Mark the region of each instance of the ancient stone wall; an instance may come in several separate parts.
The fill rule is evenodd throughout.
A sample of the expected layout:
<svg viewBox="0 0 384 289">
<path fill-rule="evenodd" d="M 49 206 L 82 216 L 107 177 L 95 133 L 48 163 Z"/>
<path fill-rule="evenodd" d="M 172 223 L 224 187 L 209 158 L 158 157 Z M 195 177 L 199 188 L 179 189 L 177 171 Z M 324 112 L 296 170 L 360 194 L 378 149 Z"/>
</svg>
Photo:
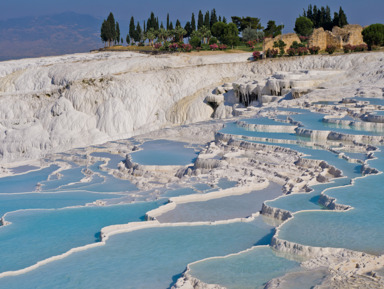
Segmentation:
<svg viewBox="0 0 384 289">
<path fill-rule="evenodd" d="M 297 41 L 299 43 L 301 42 L 297 34 L 293 33 L 291 33 L 287 34 L 279 35 L 274 38 L 266 38 L 264 42 L 263 43 L 263 51 L 265 51 L 269 49 L 279 49 L 273 47 L 275 41 L 283 40 L 286 45 L 285 50 L 285 51 L 290 48 L 290 47 L 294 41 Z"/>
<path fill-rule="evenodd" d="M 362 35 L 361 33 L 363 29 L 361 25 L 347 25 L 342 28 L 335 26 L 332 31 L 326 31 L 322 28 L 315 29 L 308 42 L 308 46 L 319 46 L 321 50 L 325 50 L 328 45 L 332 45 L 337 47 L 339 49 L 348 44 L 353 45 L 357 45 L 364 44 Z"/>
</svg>

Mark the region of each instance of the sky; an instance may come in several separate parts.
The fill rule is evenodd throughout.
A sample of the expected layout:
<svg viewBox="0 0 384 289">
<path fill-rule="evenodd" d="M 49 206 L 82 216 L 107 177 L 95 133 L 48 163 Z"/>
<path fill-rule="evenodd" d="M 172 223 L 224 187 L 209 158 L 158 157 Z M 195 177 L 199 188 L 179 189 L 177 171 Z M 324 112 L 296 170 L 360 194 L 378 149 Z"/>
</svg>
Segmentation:
<svg viewBox="0 0 384 289">
<path fill-rule="evenodd" d="M 284 33 L 292 32 L 295 20 L 309 4 L 320 6 L 330 6 L 332 12 L 337 11 L 341 5 L 347 15 L 349 24 L 360 24 L 364 26 L 375 23 L 384 23 L 384 0 L 339 0 L 317 1 L 291 0 L 276 0 L 272 1 L 262 0 L 149 0 L 46 0 L 1 0 L 0 11 L 0 20 L 30 16 L 38 16 L 47 15 L 70 11 L 95 16 L 101 19 L 107 17 L 110 11 L 114 14 L 116 20 L 124 22 L 127 22 L 131 16 L 135 16 L 135 20 L 142 20 L 147 19 L 152 11 L 158 16 L 160 20 L 165 20 L 168 11 L 173 22 L 178 18 L 182 23 L 190 19 L 192 11 L 196 15 L 200 9 L 204 12 L 215 8 L 218 15 L 225 16 L 229 21 L 231 16 L 250 16 L 259 18 L 265 27 L 268 20 L 275 20 L 277 24 L 285 24 L 285 29 Z"/>
</svg>

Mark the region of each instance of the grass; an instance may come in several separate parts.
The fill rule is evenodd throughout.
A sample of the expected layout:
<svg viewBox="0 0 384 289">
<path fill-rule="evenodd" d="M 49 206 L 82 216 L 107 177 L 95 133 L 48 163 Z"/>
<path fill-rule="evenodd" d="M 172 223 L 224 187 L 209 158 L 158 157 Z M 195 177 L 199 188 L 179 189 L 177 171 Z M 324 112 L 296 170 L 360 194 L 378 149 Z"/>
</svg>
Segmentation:
<svg viewBox="0 0 384 289">
<path fill-rule="evenodd" d="M 117 46 L 106 47 L 102 48 L 102 50 L 107 51 L 155 51 L 157 50 L 150 46 L 129 46 L 115 45 Z M 228 49 L 223 52 L 232 53 L 247 52 L 251 53 L 256 50 L 257 51 L 262 51 L 262 43 L 257 43 L 255 47 L 255 50 L 253 50 L 248 46 L 244 44 L 242 44 L 238 46 L 234 46 L 233 49 L 229 47 Z M 206 50 L 200 50 L 202 51 L 211 52 L 213 53 L 218 51 L 216 51 Z"/>
</svg>

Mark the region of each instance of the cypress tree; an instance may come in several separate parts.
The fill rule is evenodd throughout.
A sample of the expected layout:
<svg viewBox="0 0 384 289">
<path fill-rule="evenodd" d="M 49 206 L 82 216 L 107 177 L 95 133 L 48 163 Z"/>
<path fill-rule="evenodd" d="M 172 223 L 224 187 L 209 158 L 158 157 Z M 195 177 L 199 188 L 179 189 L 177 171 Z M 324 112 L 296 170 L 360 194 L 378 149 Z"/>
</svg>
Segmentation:
<svg viewBox="0 0 384 289">
<path fill-rule="evenodd" d="M 210 27 L 212 27 L 214 23 L 215 24 L 217 22 L 218 22 L 217 16 L 216 14 L 216 10 L 214 9 L 212 9 L 210 19 Z"/>
<path fill-rule="evenodd" d="M 159 29 L 159 21 L 157 16 L 156 21 L 156 29 L 154 30 L 158 31 Z"/>
<path fill-rule="evenodd" d="M 116 22 L 116 34 L 115 43 L 119 43 L 120 39 L 120 31 L 119 24 L 120 23 Z"/>
<path fill-rule="evenodd" d="M 170 21 L 169 30 L 173 30 L 174 29 L 172 21 L 171 23 Z"/>
<path fill-rule="evenodd" d="M 198 22 L 197 29 L 200 29 L 203 25 L 204 27 L 204 17 L 200 9 L 199 11 L 198 18 Z"/>
<path fill-rule="evenodd" d="M 177 18 L 175 26 L 177 29 L 177 27 L 181 27 L 181 24 L 179 20 Z"/>
<path fill-rule="evenodd" d="M 152 27 L 155 31 L 156 29 L 156 19 L 153 12 L 152 11 L 150 17 L 149 21 L 150 25 L 147 25 L 147 31 L 151 29 Z"/>
<path fill-rule="evenodd" d="M 146 24 L 144 20 L 143 23 L 143 32 L 145 33 L 147 31 L 146 26 Z"/>
<path fill-rule="evenodd" d="M 164 29 L 163 21 L 162 23 L 161 21 L 160 29 Z"/>
<path fill-rule="evenodd" d="M 136 30 L 134 21 L 134 17 L 132 16 L 130 20 L 129 31 L 129 33 L 130 39 L 134 39 L 134 34 L 135 36 Z"/>
<path fill-rule="evenodd" d="M 186 31 L 188 33 L 184 36 L 187 37 L 189 38 L 193 30 L 192 29 L 191 23 L 188 21 L 185 26 L 184 28 Z"/>
<path fill-rule="evenodd" d="M 126 39 L 127 45 L 129 45 L 131 40 L 130 35 L 131 34 L 127 34 Z"/>
<path fill-rule="evenodd" d="M 105 46 L 108 40 L 108 34 L 109 26 L 108 28 L 109 23 L 105 20 L 104 20 L 101 27 L 100 36 L 102 40 L 105 44 Z"/>
<path fill-rule="evenodd" d="M 341 27 L 341 28 L 345 26 L 346 25 L 348 25 L 347 17 L 342 8 L 341 6 L 339 9 L 339 27 Z"/>
<path fill-rule="evenodd" d="M 116 37 L 116 33 L 115 20 L 113 15 L 111 11 L 107 19 L 108 25 L 107 27 L 110 28 L 106 31 L 108 31 L 107 35 L 108 37 L 109 47 L 111 42 L 115 41 Z"/>
<path fill-rule="evenodd" d="M 135 41 L 138 42 L 140 42 L 142 37 L 142 30 L 139 22 L 137 22 L 135 37 Z"/>
<path fill-rule="evenodd" d="M 192 31 L 195 31 L 196 30 L 196 26 L 195 17 L 194 13 L 192 13 L 191 23 L 191 27 Z"/>
<path fill-rule="evenodd" d="M 225 16 L 223 16 L 223 20 L 222 21 L 223 23 L 227 23 L 227 20 Z"/>
<path fill-rule="evenodd" d="M 166 26 L 167 30 L 170 30 L 170 26 L 169 13 L 167 13 L 167 21 L 166 25 L 168 26 Z"/>
<path fill-rule="evenodd" d="M 210 28 L 210 18 L 209 11 L 207 11 L 204 18 L 204 26 L 206 26 L 209 30 Z"/>
<path fill-rule="evenodd" d="M 327 30 L 332 30 L 333 25 L 331 15 L 331 11 L 329 6 L 326 6 L 325 11 L 325 18 L 324 29 Z"/>
<path fill-rule="evenodd" d="M 217 21 L 222 22 L 221 16 L 219 16 L 219 20 Z"/>
<path fill-rule="evenodd" d="M 334 12 L 333 25 L 334 26 L 339 26 L 339 14 L 336 12 Z"/>
</svg>

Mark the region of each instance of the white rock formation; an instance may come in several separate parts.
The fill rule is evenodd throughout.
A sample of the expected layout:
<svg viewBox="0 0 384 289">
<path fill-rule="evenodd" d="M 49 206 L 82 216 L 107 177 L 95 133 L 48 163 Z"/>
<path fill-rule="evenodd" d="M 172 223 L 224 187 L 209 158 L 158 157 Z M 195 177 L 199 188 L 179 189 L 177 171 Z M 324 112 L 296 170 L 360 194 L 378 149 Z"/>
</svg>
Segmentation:
<svg viewBox="0 0 384 289">
<path fill-rule="evenodd" d="M 169 125 L 184 124 L 205 120 L 213 117 L 222 118 L 243 113 L 241 109 L 233 110 L 220 104 L 215 111 L 204 102 L 205 97 L 216 87 L 225 84 L 219 89 L 214 90 L 215 94 L 223 95 L 228 98 L 234 98 L 229 90 L 234 87 L 230 82 L 242 78 L 237 83 L 244 83 L 244 91 L 253 95 L 256 93 L 269 94 L 263 91 L 266 87 L 274 94 L 286 93 L 288 80 L 302 93 L 308 84 L 300 81 L 311 81 L 310 85 L 317 85 L 326 80 L 322 85 L 337 96 L 350 97 L 360 89 L 359 93 L 369 96 L 369 87 L 376 87 L 375 94 L 382 92 L 384 78 L 381 72 L 384 66 L 382 53 L 356 54 L 337 56 L 322 56 L 295 58 L 278 61 L 247 62 L 248 54 L 225 54 L 209 56 L 191 56 L 187 54 L 177 55 L 149 56 L 128 52 L 124 53 L 93 53 L 0 62 L 0 163 L 6 163 L 41 157 L 47 153 L 64 151 L 74 147 L 80 147 L 149 132 Z M 272 74 L 277 81 L 270 81 L 267 87 L 265 82 Z M 296 72 L 305 76 L 300 78 L 291 73 L 289 78 L 287 72 Z M 329 70 L 345 72 L 330 76 Z M 251 97 L 250 102 L 256 100 Z"/>
</svg>

